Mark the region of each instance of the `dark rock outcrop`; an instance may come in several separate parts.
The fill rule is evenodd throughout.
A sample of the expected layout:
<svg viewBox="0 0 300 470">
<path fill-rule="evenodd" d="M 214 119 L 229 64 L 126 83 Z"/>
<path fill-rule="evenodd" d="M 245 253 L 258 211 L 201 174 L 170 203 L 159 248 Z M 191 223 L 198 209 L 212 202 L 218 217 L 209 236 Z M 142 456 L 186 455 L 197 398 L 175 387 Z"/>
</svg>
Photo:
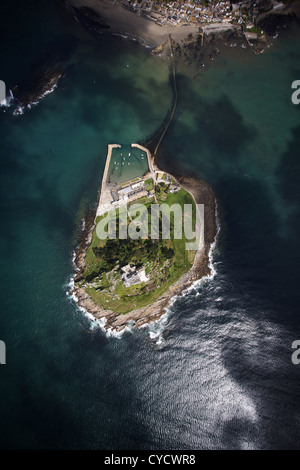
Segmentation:
<svg viewBox="0 0 300 470">
<path fill-rule="evenodd" d="M 30 66 L 28 71 L 20 80 L 16 85 L 11 87 L 15 99 L 18 105 L 25 108 L 39 101 L 48 92 L 52 91 L 55 86 L 65 77 L 70 67 L 68 64 L 70 58 L 74 50 L 77 46 L 77 40 L 69 35 L 61 35 L 58 40 L 54 41 L 42 55 L 34 62 Z"/>
<path fill-rule="evenodd" d="M 274 14 L 274 13 L 265 14 L 259 18 L 258 17 L 257 23 L 258 27 L 262 30 L 269 36 L 273 37 L 278 35 L 282 31 L 293 25 L 297 25 L 300 26 L 300 18 L 293 12 L 286 14 L 282 13 L 278 13 Z"/>
<path fill-rule="evenodd" d="M 46 67 L 41 70 L 32 80 L 26 79 L 19 85 L 16 85 L 13 89 L 14 98 L 18 101 L 19 105 L 23 107 L 27 107 L 34 103 L 38 102 L 45 94 L 53 89 L 57 85 L 59 81 L 64 75 L 64 69 L 60 66 L 56 66 L 52 67 Z"/>
<path fill-rule="evenodd" d="M 91 32 L 101 32 L 102 30 L 109 29 L 110 26 L 108 24 L 96 11 L 86 6 L 82 6 L 79 8 L 72 7 L 71 9 L 75 17 L 80 24 L 86 29 Z"/>
</svg>

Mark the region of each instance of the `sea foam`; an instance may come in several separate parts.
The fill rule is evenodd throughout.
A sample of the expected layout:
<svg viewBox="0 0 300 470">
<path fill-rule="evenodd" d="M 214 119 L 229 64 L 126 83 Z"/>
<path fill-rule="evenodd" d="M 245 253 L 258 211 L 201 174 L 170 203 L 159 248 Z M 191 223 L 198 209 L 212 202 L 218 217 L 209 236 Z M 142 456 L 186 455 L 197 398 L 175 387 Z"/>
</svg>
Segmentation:
<svg viewBox="0 0 300 470">
<path fill-rule="evenodd" d="M 190 296 L 192 292 L 196 292 L 196 296 L 200 295 L 199 289 L 205 282 L 210 281 L 216 276 L 217 272 L 213 260 L 213 255 L 217 244 L 221 226 L 218 213 L 217 201 L 215 201 L 215 217 L 217 228 L 216 235 L 214 241 L 211 245 L 209 252 L 209 262 L 210 274 L 201 278 L 201 279 L 194 281 L 192 285 L 183 291 L 180 295 L 176 295 L 172 297 L 168 306 L 165 310 L 165 313 L 157 320 L 141 325 L 138 329 L 147 329 L 151 340 L 155 341 L 156 345 L 162 345 L 164 341 L 163 334 L 167 326 L 169 318 L 172 313 L 172 308 L 176 302 L 181 297 L 185 297 Z M 112 327 L 107 327 L 107 321 L 106 317 L 98 319 L 84 308 L 78 305 L 78 299 L 76 295 L 73 291 L 75 286 L 75 275 L 73 275 L 67 284 L 68 288 L 66 294 L 75 303 L 77 307 L 89 321 L 91 330 L 99 329 L 104 332 L 107 337 L 121 339 L 124 333 L 128 332 L 133 333 L 135 326 L 135 322 L 131 321 L 125 328 L 120 331 L 118 331 Z M 74 250 L 72 257 L 72 262 L 76 270 L 78 270 L 75 265 L 76 252 Z"/>
</svg>

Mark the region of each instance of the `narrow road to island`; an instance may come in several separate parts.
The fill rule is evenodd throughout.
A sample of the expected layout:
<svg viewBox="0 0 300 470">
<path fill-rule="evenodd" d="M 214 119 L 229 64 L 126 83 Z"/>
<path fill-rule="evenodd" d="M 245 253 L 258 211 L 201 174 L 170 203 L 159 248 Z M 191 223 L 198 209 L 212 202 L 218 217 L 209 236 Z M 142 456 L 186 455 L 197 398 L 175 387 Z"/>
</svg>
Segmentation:
<svg viewBox="0 0 300 470">
<path fill-rule="evenodd" d="M 178 95 L 176 77 L 176 72 L 174 56 L 172 40 L 170 34 L 169 36 L 169 40 L 171 52 L 172 62 L 173 85 L 174 87 L 174 100 L 172 109 L 168 120 L 160 138 L 153 153 L 154 159 L 156 155 L 159 147 L 165 135 L 174 116 L 177 105 L 178 97 Z"/>
</svg>

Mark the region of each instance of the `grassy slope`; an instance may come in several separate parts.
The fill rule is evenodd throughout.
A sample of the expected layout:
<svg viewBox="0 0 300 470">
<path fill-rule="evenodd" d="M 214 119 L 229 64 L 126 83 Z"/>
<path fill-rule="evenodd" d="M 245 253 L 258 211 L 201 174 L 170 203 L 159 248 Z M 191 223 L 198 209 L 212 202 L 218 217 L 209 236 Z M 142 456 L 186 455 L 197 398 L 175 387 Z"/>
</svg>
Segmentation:
<svg viewBox="0 0 300 470">
<path fill-rule="evenodd" d="M 147 271 L 151 271 L 150 278 L 156 282 L 156 288 L 147 292 L 147 286 L 143 283 L 126 288 L 121 280 L 118 272 L 107 278 L 106 273 L 96 276 L 101 267 L 101 260 L 95 256 L 92 248 L 102 246 L 106 243 L 99 240 L 95 229 L 94 231 L 91 244 L 86 253 L 86 268 L 84 272 L 84 278 L 95 277 L 97 282 L 97 288 L 90 286 L 86 286 L 86 291 L 91 297 L 95 303 L 106 309 L 110 309 L 118 313 L 127 313 L 134 309 L 144 307 L 155 302 L 164 293 L 184 274 L 190 269 L 193 263 L 195 252 L 190 252 L 185 250 L 186 239 L 166 241 L 166 245 L 173 248 L 174 254 L 168 266 L 161 265 L 148 263 L 146 266 Z M 158 202 L 170 205 L 175 204 L 192 204 L 195 210 L 195 205 L 192 196 L 182 189 L 176 193 L 170 194 L 164 191 L 160 191 Z M 112 292 L 109 291 L 109 286 L 113 286 Z M 100 218 L 96 220 L 99 222 Z"/>
</svg>

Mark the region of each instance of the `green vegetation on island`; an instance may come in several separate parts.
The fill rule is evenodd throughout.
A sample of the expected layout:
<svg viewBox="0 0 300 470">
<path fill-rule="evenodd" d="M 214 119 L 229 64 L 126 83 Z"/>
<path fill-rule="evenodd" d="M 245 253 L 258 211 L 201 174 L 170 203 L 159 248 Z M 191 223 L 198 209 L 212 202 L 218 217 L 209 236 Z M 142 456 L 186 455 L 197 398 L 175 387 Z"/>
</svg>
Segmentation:
<svg viewBox="0 0 300 470">
<path fill-rule="evenodd" d="M 130 238 L 124 239 L 119 238 L 120 225 L 127 219 L 127 226 L 133 219 L 129 206 L 127 214 L 120 216 L 120 209 L 116 209 L 116 239 L 98 239 L 96 227 L 93 234 L 91 243 L 87 250 L 85 259 L 86 265 L 82 278 L 78 283 L 78 287 L 82 287 L 97 305 L 106 310 L 112 310 L 119 314 L 124 314 L 136 309 L 141 308 L 153 303 L 161 296 L 192 267 L 196 251 L 186 250 L 186 243 L 192 241 L 185 238 L 184 231 L 181 239 L 174 238 L 174 215 L 171 211 L 170 222 L 170 238 L 166 239 L 161 239 L 162 226 L 160 213 L 159 239 L 151 239 L 150 215 L 152 203 L 165 204 L 169 206 L 177 203 L 182 209 L 182 214 L 186 203 L 193 206 L 192 226 L 195 227 L 196 213 L 196 208 L 194 200 L 190 193 L 178 186 L 174 187 L 175 179 L 171 179 L 172 185 L 164 182 L 155 183 L 151 177 L 144 181 L 147 191 L 152 191 L 152 197 L 139 199 L 133 202 L 137 204 L 143 203 L 147 209 L 149 215 L 148 219 L 149 233 L 147 238 L 134 240 Z M 104 218 L 108 214 L 104 214 L 96 218 L 96 226 Z"/>
</svg>

